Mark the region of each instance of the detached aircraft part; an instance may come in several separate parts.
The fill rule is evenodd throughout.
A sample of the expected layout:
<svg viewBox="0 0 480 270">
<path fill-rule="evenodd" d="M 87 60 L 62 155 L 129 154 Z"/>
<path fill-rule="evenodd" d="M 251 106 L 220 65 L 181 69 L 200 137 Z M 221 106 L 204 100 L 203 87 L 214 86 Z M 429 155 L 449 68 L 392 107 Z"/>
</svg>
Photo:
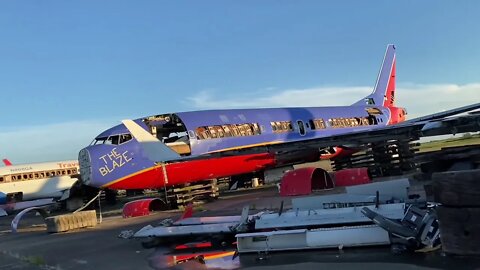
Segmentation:
<svg viewBox="0 0 480 270">
<path fill-rule="evenodd" d="M 166 210 L 166 203 L 158 198 L 149 198 L 145 199 L 141 199 L 126 203 L 123 208 L 123 212 L 122 216 L 125 218 L 142 216 L 149 215 L 155 211 L 159 211 Z"/>
<path fill-rule="evenodd" d="M 418 208 L 412 205 L 407 210 L 403 219 L 399 221 L 395 219 L 388 218 L 367 207 L 363 207 L 361 211 L 365 216 L 394 236 L 396 239 L 391 241 L 397 243 L 404 245 L 408 248 L 416 249 L 426 247 L 433 247 L 440 242 L 440 235 L 439 224 L 435 212 L 431 210 L 426 211 Z"/>
<path fill-rule="evenodd" d="M 335 182 L 335 186 L 349 186 L 372 183 L 371 182 L 371 176 L 369 175 L 368 168 L 354 168 L 350 169 L 345 169 L 335 172 L 334 176 Z"/>
<path fill-rule="evenodd" d="M 281 181 L 280 196 L 291 196 L 306 195 L 311 194 L 313 190 L 321 190 L 330 189 L 334 188 L 334 184 L 329 174 L 325 170 L 318 168 L 308 168 L 300 168 L 292 171 L 286 172 Z"/>
<path fill-rule="evenodd" d="M 37 212 L 42 216 L 44 220 L 49 216 L 45 209 L 44 209 L 41 207 L 30 207 L 32 208 L 27 208 L 18 213 L 12 221 L 11 224 L 11 228 L 13 233 L 15 233 L 17 232 L 17 228 L 21 218 L 28 212 L 35 210 Z"/>
</svg>

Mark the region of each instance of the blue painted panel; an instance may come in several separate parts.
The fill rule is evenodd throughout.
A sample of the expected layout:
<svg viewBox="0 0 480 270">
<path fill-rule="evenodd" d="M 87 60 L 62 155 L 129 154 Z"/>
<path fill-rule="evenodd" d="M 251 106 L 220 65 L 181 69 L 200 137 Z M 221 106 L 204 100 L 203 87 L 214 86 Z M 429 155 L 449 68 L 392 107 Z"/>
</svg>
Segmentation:
<svg viewBox="0 0 480 270">
<path fill-rule="evenodd" d="M 326 137 L 366 129 L 376 128 L 372 126 L 366 127 L 342 128 L 329 128 L 318 130 L 307 128 L 304 136 L 300 135 L 297 122 L 299 120 L 303 121 L 304 125 L 313 119 L 323 118 L 326 123 L 329 118 L 350 117 L 364 117 L 369 116 L 364 107 L 358 106 L 339 106 L 337 107 L 317 107 L 295 108 L 248 109 L 218 110 L 212 110 L 188 112 L 183 112 L 175 114 L 182 120 L 187 130 L 194 131 L 197 127 L 214 125 L 231 124 L 258 123 L 262 128 L 262 134 L 258 135 L 239 137 L 231 137 L 214 139 L 198 140 L 190 137 L 191 155 L 198 155 L 229 148 L 246 146 L 250 145 L 267 144 L 274 142 L 290 142 L 299 140 Z M 291 121 L 294 129 L 294 132 L 273 133 L 270 122 L 274 121 Z M 120 124 L 101 133 L 97 138 L 107 137 L 111 135 L 124 134 L 129 132 L 124 125 Z M 389 110 L 385 108 L 381 108 L 383 112 L 382 121 L 378 126 L 383 126 L 388 122 L 389 116 Z M 146 130 L 150 130 L 141 119 L 133 120 Z"/>
<path fill-rule="evenodd" d="M 233 110 L 202 111 L 196 112 L 178 113 L 178 115 L 183 121 L 189 130 L 194 130 L 200 126 L 229 124 L 258 123 L 264 127 L 264 131 L 259 135 L 240 137 L 232 137 L 191 141 L 192 155 L 197 155 L 229 148 L 256 144 L 276 142 L 277 141 L 286 142 L 331 136 L 364 129 L 370 129 L 375 127 L 330 128 L 319 130 L 311 130 L 311 128 L 306 128 L 306 134 L 303 136 L 299 134 L 297 120 L 302 120 L 304 124 L 310 122 L 308 120 L 322 118 L 326 121 L 330 118 L 366 117 L 368 114 L 364 107 L 356 106 L 346 106 L 344 107 L 299 108 L 263 109 Z M 273 121 L 291 121 L 294 128 L 294 132 L 277 133 L 273 133 L 270 124 Z M 382 109 L 383 113 L 382 120 L 378 126 L 383 126 L 388 122 L 389 112 L 387 109 Z"/>
<path fill-rule="evenodd" d="M 123 177 L 144 169 L 154 166 L 154 162 L 148 159 L 138 141 L 133 139 L 128 142 L 118 145 L 95 145 L 84 148 L 82 151 L 88 151 L 89 153 L 91 167 L 94 168 L 91 173 L 91 181 L 90 185 L 95 186 L 101 186 Z"/>
<path fill-rule="evenodd" d="M 5 204 L 6 202 L 6 198 L 7 200 L 6 194 L 2 192 L 0 192 L 0 204 Z"/>
<path fill-rule="evenodd" d="M 101 138 L 105 138 L 112 135 L 116 135 L 125 134 L 129 133 L 128 129 L 122 124 L 120 124 L 104 131 L 98 135 L 97 135 L 95 139 Z M 139 119 L 134 120 L 134 121 L 146 130 L 149 131 L 147 126 L 146 125 L 142 120 L 143 118 Z"/>
</svg>

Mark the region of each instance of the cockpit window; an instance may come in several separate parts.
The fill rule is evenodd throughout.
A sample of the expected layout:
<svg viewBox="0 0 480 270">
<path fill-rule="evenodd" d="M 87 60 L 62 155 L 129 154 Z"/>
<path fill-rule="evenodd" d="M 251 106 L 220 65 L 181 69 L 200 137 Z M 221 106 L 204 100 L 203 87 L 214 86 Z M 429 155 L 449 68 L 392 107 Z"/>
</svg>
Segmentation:
<svg viewBox="0 0 480 270">
<path fill-rule="evenodd" d="M 101 137 L 103 138 L 94 139 L 96 140 L 92 141 L 91 145 L 93 145 L 104 144 L 107 139 L 107 137 Z"/>
<path fill-rule="evenodd" d="M 112 135 L 114 136 L 109 136 L 105 142 L 105 144 L 116 145 L 120 144 L 119 143 L 119 135 Z"/>
<path fill-rule="evenodd" d="M 119 135 L 119 143 L 122 144 L 131 140 L 132 139 L 132 135 L 130 134 L 123 134 Z"/>
<path fill-rule="evenodd" d="M 112 145 L 117 145 L 122 144 L 131 140 L 132 139 L 132 135 L 130 134 L 122 134 L 118 135 L 111 135 L 113 136 L 99 138 L 92 142 L 91 145 L 105 144 Z"/>
</svg>

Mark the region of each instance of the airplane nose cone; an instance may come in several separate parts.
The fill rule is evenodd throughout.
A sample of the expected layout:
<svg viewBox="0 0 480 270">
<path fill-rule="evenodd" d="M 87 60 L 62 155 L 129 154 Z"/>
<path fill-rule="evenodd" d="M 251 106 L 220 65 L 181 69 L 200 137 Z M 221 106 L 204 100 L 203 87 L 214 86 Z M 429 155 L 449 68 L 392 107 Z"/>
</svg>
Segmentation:
<svg viewBox="0 0 480 270">
<path fill-rule="evenodd" d="M 79 158 L 78 156 L 80 171 L 81 179 L 85 185 L 89 185 L 91 182 L 92 174 L 91 159 L 89 151 L 85 148 L 79 152 Z"/>
</svg>

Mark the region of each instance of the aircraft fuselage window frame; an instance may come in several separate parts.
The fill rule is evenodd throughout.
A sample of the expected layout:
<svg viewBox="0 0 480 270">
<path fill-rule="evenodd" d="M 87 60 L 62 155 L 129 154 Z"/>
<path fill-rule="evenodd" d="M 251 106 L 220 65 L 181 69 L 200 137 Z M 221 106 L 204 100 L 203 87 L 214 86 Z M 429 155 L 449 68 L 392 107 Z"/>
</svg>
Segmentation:
<svg viewBox="0 0 480 270">
<path fill-rule="evenodd" d="M 277 133 L 290 132 L 294 131 L 293 129 L 292 122 L 290 121 L 274 121 L 270 122 L 272 130 L 273 133 Z"/>
<path fill-rule="evenodd" d="M 63 176 L 67 175 L 70 176 L 74 175 L 78 173 L 77 168 L 73 167 L 73 168 L 53 170 L 48 170 L 38 171 L 30 173 L 5 174 L 5 175 L 0 176 L 1 182 L 14 182 L 31 180 L 51 178 L 64 175 Z"/>
<path fill-rule="evenodd" d="M 305 136 L 306 134 L 306 129 L 302 120 L 297 120 L 297 124 L 299 131 L 299 133 L 301 136 Z"/>
<path fill-rule="evenodd" d="M 253 136 L 261 134 L 261 130 L 258 123 L 245 123 L 241 124 L 229 124 L 206 126 L 202 126 L 195 129 L 196 138 L 199 140 L 211 139 L 222 138 L 234 137 Z"/>
</svg>

